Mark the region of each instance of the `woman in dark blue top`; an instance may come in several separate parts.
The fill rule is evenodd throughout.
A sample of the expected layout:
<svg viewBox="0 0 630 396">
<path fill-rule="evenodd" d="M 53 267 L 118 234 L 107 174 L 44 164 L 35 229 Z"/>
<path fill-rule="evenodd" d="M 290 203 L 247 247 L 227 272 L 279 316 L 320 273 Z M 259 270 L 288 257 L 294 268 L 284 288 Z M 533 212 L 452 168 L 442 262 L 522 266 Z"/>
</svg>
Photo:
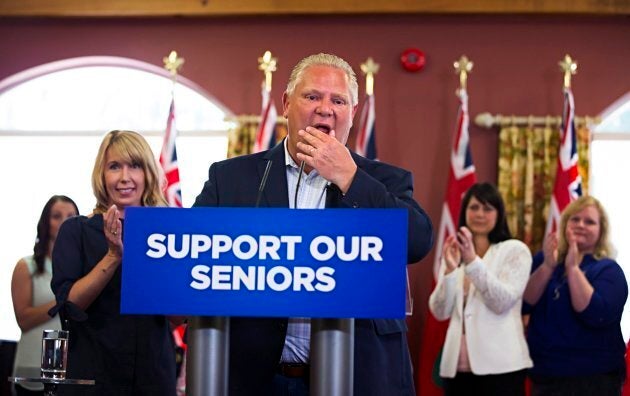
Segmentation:
<svg viewBox="0 0 630 396">
<path fill-rule="evenodd" d="M 592 197 L 581 197 L 569 205 L 562 214 L 559 234 L 552 233 L 545 239 L 542 253 L 538 253 L 534 258 L 532 273 L 524 294 L 525 312 L 531 314 L 526 335 L 534 365 L 530 372 L 532 383 L 532 395 L 620 395 L 625 373 L 625 348 L 620 326 L 621 317 L 628 293 L 627 283 L 622 269 L 610 256 L 612 252 L 608 242 L 609 224 L 607 216 L 599 201 Z"/>
<path fill-rule="evenodd" d="M 148 395 L 175 396 L 175 351 L 168 321 L 164 316 L 124 315 L 120 313 L 121 269 L 123 251 L 122 226 L 126 208 L 132 206 L 167 206 L 161 190 L 157 164 L 150 148 L 142 135 L 128 131 L 112 131 L 105 136 L 98 152 L 92 175 L 92 184 L 97 203 L 92 215 L 74 217 L 61 225 L 52 255 L 53 269 L 52 286 L 62 318 L 68 321 L 66 327 L 70 330 L 67 377 L 78 379 L 95 379 L 95 386 L 61 386 L 58 394 L 97 395 Z"/>
</svg>

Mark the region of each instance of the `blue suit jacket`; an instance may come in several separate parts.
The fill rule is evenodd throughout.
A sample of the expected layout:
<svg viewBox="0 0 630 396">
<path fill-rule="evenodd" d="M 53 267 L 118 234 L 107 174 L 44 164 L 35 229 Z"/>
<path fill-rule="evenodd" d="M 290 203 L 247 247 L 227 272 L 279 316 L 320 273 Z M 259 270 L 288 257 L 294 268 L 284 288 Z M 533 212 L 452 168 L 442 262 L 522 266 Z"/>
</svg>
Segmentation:
<svg viewBox="0 0 630 396">
<path fill-rule="evenodd" d="M 408 253 L 408 263 L 414 263 L 423 258 L 429 251 L 433 243 L 431 220 L 413 198 L 413 184 L 410 172 L 379 162 L 369 160 L 352 153 L 353 158 L 358 167 L 355 178 L 344 197 L 336 187 L 327 190 L 326 208 L 406 208 L 409 214 Z M 415 395 L 411 365 L 406 336 L 406 325 L 405 320 L 375 319 L 355 321 L 354 391 L 356 396 L 371 395 Z M 210 167 L 208 179 L 193 206 L 255 207 L 262 176 L 268 161 L 272 161 L 270 172 L 260 202 L 260 207 L 289 207 L 284 147 L 282 143 L 268 151 L 235 158 L 215 163 Z M 229 383 L 230 395 L 270 395 L 272 381 L 282 352 L 287 326 L 287 318 L 232 318 L 230 325 L 230 368 Z"/>
</svg>

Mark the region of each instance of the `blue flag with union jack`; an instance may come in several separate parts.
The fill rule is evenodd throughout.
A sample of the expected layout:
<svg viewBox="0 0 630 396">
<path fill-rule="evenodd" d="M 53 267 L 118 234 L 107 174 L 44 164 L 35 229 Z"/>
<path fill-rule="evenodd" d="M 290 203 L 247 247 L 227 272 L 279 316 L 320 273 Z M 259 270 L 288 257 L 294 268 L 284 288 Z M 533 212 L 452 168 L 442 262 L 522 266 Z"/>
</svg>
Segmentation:
<svg viewBox="0 0 630 396">
<path fill-rule="evenodd" d="M 567 87 L 564 90 L 564 104 L 561 128 L 560 133 L 560 142 L 555 181 L 550 203 L 546 234 L 557 231 L 560 221 L 560 216 L 562 212 L 568 204 L 582 195 L 582 186 L 577 164 L 578 163 L 577 140 L 574 120 L 575 116 L 575 111 L 574 98 L 571 89 Z"/>
<path fill-rule="evenodd" d="M 182 207 L 182 201 L 180 181 L 176 147 L 176 139 L 177 131 L 175 125 L 175 111 L 174 98 L 172 98 L 167 121 L 167 125 L 164 137 L 163 144 L 159 160 L 161 166 L 164 172 L 166 178 L 165 195 L 169 206 L 178 207 Z"/>
<path fill-rule="evenodd" d="M 446 196 L 443 206 L 437 241 L 433 271 L 435 280 L 437 280 L 442 249 L 445 239 L 456 232 L 463 195 L 476 181 L 476 175 L 469 144 L 469 128 L 468 95 L 464 89 L 459 89 L 458 94 L 460 105 L 457 118 L 457 126 L 453 144 L 450 154 L 450 163 Z M 443 395 L 443 391 L 438 385 L 434 373 L 434 367 L 444 342 L 449 321 L 439 322 L 429 311 L 426 323 L 422 342 L 418 376 L 418 394 L 429 396 Z"/>
<path fill-rule="evenodd" d="M 276 138 L 275 128 L 277 120 L 277 112 L 271 96 L 271 91 L 266 89 L 263 83 L 262 92 L 262 108 L 260 124 L 255 139 L 253 151 L 254 153 L 270 149 L 275 146 Z"/>
<path fill-rule="evenodd" d="M 355 149 L 356 153 L 369 159 L 377 159 L 375 128 L 375 101 L 373 93 L 372 95 L 367 95 L 366 100 L 361 115 L 359 128 L 356 140 L 356 145 Z"/>
</svg>

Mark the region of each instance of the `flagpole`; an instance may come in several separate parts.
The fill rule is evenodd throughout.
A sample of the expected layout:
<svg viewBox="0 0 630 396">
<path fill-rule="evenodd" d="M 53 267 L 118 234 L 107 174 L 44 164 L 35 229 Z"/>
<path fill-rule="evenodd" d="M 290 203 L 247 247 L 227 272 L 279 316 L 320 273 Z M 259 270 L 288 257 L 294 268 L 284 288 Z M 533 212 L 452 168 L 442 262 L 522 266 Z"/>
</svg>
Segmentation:
<svg viewBox="0 0 630 396">
<path fill-rule="evenodd" d="M 175 108 L 174 93 L 178 72 L 184 63 L 185 59 L 178 56 L 176 51 L 171 51 L 167 57 L 163 58 L 164 66 L 170 73 L 172 77 L 171 93 L 171 97 L 166 130 L 164 136 L 162 149 L 159 160 L 161 166 L 164 173 L 164 177 L 165 185 L 163 189 L 169 206 L 182 207 L 181 189 L 177 156 L 176 144 L 177 132 L 175 118 Z"/>
<path fill-rule="evenodd" d="M 171 97 L 173 100 L 174 96 L 174 89 L 177 82 L 177 78 L 179 70 L 183 65 L 186 59 L 179 57 L 176 51 L 172 50 L 167 57 L 163 57 L 164 68 L 170 72 L 172 80 Z"/>
<path fill-rule="evenodd" d="M 575 107 L 573 95 L 571 89 L 571 76 L 577 73 L 577 63 L 568 53 L 558 64 L 563 74 L 563 93 L 564 99 L 562 120 L 560 130 L 560 139 L 555 179 L 548 211 L 548 216 L 545 235 L 558 230 L 561 214 L 568 204 L 582 195 L 581 179 L 577 165 L 578 155 L 575 134 Z"/>
<path fill-rule="evenodd" d="M 277 70 L 277 58 L 273 57 L 271 52 L 268 49 L 262 56 L 258 58 L 258 69 L 263 71 L 265 77 L 262 86 L 262 107 L 259 126 L 256 133 L 252 150 L 254 153 L 270 149 L 275 145 L 276 141 L 275 129 L 277 120 L 277 112 L 271 95 L 272 87 L 272 73 Z"/>
<path fill-rule="evenodd" d="M 458 112 L 457 129 L 456 141 L 451 151 L 451 161 L 457 160 L 459 165 L 463 166 L 462 161 L 466 158 L 462 150 L 469 150 L 468 139 L 469 139 L 468 124 L 468 100 L 466 91 L 468 74 L 472 72 L 474 63 L 468 59 L 466 55 L 462 55 L 457 61 L 453 62 L 455 73 L 459 75 L 460 85 L 456 91 L 456 95 L 460 101 L 460 108 Z M 453 201 L 451 205 L 444 204 L 441 223 L 439 228 L 433 270 L 434 280 L 437 280 L 441 254 L 443 243 L 447 235 L 454 235 L 458 218 L 461 201 L 461 197 L 451 196 L 450 190 L 452 182 L 449 178 L 447 189 L 447 197 L 446 201 Z M 461 184 L 466 187 L 460 190 L 467 190 L 475 181 L 475 175 L 473 179 Z M 461 131 L 465 131 L 465 142 L 456 147 L 457 141 L 462 134 Z M 452 163 L 450 168 L 458 168 Z M 452 174 L 457 177 L 457 171 Z M 473 166 L 472 173 L 474 175 L 475 171 Z M 464 191 L 460 193 L 463 195 Z"/>
<path fill-rule="evenodd" d="M 360 67 L 362 71 L 366 77 L 366 95 L 372 96 L 374 92 L 374 75 L 378 73 L 380 66 L 379 64 L 375 63 L 371 57 L 368 57 L 365 63 L 362 63 Z"/>
<path fill-rule="evenodd" d="M 565 54 L 565 56 L 558 64 L 560 68 L 564 73 L 564 88 L 568 90 L 571 86 L 571 76 L 577 74 L 577 62 L 573 60 L 569 54 Z"/>
<path fill-rule="evenodd" d="M 264 83 L 264 87 L 267 92 L 271 92 L 272 88 L 272 73 L 277 70 L 277 58 L 274 58 L 268 49 L 263 55 L 263 56 L 258 58 L 259 65 L 258 68 L 259 70 L 263 71 L 265 78 Z"/>
<path fill-rule="evenodd" d="M 365 63 L 360 64 L 361 69 L 366 78 L 366 100 L 362 111 L 355 144 L 355 151 L 360 155 L 370 159 L 377 159 L 375 143 L 375 136 L 373 136 L 375 119 L 374 86 L 375 81 L 374 76 L 378 72 L 380 65 L 374 62 L 372 58 L 368 57 Z"/>
<path fill-rule="evenodd" d="M 472 70 L 474 63 L 468 59 L 466 55 L 462 55 L 459 60 L 453 63 L 455 70 L 459 75 L 460 82 L 460 86 L 459 91 L 463 90 L 466 91 L 467 87 L 467 82 L 468 74 L 472 72 Z"/>
<path fill-rule="evenodd" d="M 434 278 L 432 284 L 432 289 L 436 285 L 440 267 L 440 259 L 445 239 L 450 235 L 455 235 L 457 229 L 463 194 L 476 182 L 476 175 L 469 144 L 469 132 L 468 97 L 466 92 L 467 78 L 473 67 L 473 63 L 464 55 L 454 62 L 455 73 L 459 75 L 460 85 L 456 92 L 459 102 L 455 134 L 449 154 L 450 162 L 447 184 L 436 241 L 433 269 Z M 433 375 L 433 370 L 438 358 L 445 339 L 449 321 L 440 322 L 428 311 L 423 336 L 419 361 L 417 386 L 419 394 L 425 396 L 435 396 L 444 394 L 439 377 Z"/>
</svg>

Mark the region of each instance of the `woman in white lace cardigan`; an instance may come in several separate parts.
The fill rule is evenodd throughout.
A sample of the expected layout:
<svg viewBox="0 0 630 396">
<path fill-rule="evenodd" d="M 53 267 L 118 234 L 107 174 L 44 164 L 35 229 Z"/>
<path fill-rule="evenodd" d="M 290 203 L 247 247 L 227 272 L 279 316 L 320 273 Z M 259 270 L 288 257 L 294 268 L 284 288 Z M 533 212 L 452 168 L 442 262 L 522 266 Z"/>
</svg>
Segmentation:
<svg viewBox="0 0 630 396">
<path fill-rule="evenodd" d="M 532 367 L 521 318 L 522 295 L 530 273 L 532 258 L 527 246 L 518 240 L 512 239 L 506 221 L 503 201 L 495 186 L 488 183 L 479 183 L 472 186 L 463 198 L 457 234 L 448 237 L 444 243 L 437 285 L 429 300 L 430 310 L 438 320 L 450 320 L 441 359 L 440 371 L 446 395 L 524 395 L 524 381 L 527 368 Z"/>
</svg>

